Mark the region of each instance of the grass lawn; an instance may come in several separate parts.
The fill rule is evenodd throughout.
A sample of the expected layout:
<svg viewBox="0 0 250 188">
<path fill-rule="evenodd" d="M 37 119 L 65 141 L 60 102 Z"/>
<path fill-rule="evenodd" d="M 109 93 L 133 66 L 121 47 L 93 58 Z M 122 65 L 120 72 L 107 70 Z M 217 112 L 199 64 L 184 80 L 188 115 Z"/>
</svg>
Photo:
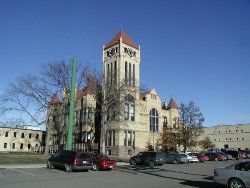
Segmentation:
<svg viewBox="0 0 250 188">
<path fill-rule="evenodd" d="M 39 154 L 31 152 L 0 152 L 0 164 L 44 164 L 42 163 L 46 164 L 48 159 L 50 155 L 47 155 Z"/>
</svg>

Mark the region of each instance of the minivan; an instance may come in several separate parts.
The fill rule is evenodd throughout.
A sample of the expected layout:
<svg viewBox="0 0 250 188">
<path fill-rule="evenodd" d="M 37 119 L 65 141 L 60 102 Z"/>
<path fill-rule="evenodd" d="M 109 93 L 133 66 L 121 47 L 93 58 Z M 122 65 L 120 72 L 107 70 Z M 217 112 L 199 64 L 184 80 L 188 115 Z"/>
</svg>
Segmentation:
<svg viewBox="0 0 250 188">
<path fill-rule="evenodd" d="M 62 150 L 60 151 L 59 151 L 50 157 L 47 162 L 47 166 L 49 169 L 56 168 L 65 169 L 66 172 L 70 172 L 76 170 L 83 170 L 87 171 L 93 168 L 93 162 L 90 154 L 82 151 L 63 150 Z"/>
<path fill-rule="evenodd" d="M 166 154 L 164 152 L 152 151 L 145 151 L 143 152 L 139 152 L 137 155 L 130 158 L 130 164 L 133 165 L 138 165 L 136 164 L 143 165 L 148 165 L 153 168 L 156 165 L 160 166 L 166 163 Z"/>
</svg>

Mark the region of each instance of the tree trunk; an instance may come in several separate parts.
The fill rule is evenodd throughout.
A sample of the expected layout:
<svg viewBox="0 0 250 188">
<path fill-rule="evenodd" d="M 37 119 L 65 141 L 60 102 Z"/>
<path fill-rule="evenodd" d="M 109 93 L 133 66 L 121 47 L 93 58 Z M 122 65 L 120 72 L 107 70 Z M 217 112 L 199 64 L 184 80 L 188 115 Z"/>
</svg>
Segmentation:
<svg viewBox="0 0 250 188">
<path fill-rule="evenodd" d="M 50 135 L 51 133 L 49 128 L 47 126 L 46 128 L 46 135 L 45 148 L 44 154 L 47 155 L 45 154 L 49 154 L 49 147 Z"/>
</svg>

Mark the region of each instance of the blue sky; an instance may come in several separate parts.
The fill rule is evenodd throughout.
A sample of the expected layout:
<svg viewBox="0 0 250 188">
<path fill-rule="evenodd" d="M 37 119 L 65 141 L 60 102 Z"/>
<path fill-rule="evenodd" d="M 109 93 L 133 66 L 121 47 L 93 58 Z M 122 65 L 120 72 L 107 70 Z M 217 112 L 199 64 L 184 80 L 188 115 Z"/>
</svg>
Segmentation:
<svg viewBox="0 0 250 188">
<path fill-rule="evenodd" d="M 162 101 L 168 102 L 172 96 L 178 105 L 182 102 L 187 103 L 192 99 L 199 107 L 205 118 L 204 126 L 211 126 L 219 124 L 239 124 L 250 123 L 250 0 L 175 0 L 146 0 L 142 1 L 124 0 L 103 1 L 99 0 L 11 0 L 0 0 L 0 93 L 4 92 L 7 88 L 8 83 L 14 81 L 16 77 L 28 73 L 36 74 L 42 65 L 52 61 L 69 60 L 75 57 L 79 60 L 90 64 L 100 71 L 102 67 L 102 47 L 108 43 L 122 27 L 132 40 L 141 47 L 141 83 L 150 88 L 155 88 Z"/>
</svg>

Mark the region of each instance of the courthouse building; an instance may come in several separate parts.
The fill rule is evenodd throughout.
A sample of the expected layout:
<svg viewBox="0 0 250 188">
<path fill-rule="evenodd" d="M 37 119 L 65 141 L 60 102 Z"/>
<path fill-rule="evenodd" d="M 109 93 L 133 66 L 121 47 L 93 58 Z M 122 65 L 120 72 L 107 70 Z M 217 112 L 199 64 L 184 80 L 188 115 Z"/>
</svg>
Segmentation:
<svg viewBox="0 0 250 188">
<path fill-rule="evenodd" d="M 156 89 L 151 89 L 150 91 L 141 93 L 140 90 L 140 68 L 141 64 L 140 47 L 121 29 L 103 48 L 103 72 L 105 81 L 118 88 L 124 84 L 126 89 L 120 101 L 125 106 L 120 110 L 122 115 L 117 118 L 107 126 L 106 146 L 105 150 L 106 154 L 114 156 L 126 157 L 131 156 L 139 152 L 147 149 L 147 145 L 151 144 L 155 149 L 157 146 L 160 133 L 164 127 L 173 127 L 177 126 L 179 118 L 179 110 L 173 98 L 169 99 L 167 103 L 161 100 L 156 91 Z M 96 121 L 96 114 L 97 104 L 95 101 L 95 93 L 91 84 L 85 88 L 76 92 L 76 100 L 78 101 L 75 109 L 74 122 L 74 142 L 88 142 L 92 143 L 100 141 L 100 137 L 97 137 L 96 131 L 100 129 L 100 125 Z M 66 130 L 62 131 L 62 129 L 67 128 L 67 117 L 68 111 L 66 107 L 62 112 L 65 116 L 63 126 L 59 137 L 58 130 L 52 130 L 51 144 L 66 143 Z M 50 110 L 55 109 L 58 104 L 59 106 L 68 101 L 67 96 L 60 100 L 57 94 L 55 94 L 51 102 Z M 104 86 L 103 89 L 103 96 L 108 97 L 108 92 Z M 54 118 L 51 118 L 49 122 L 54 123 Z"/>
</svg>

